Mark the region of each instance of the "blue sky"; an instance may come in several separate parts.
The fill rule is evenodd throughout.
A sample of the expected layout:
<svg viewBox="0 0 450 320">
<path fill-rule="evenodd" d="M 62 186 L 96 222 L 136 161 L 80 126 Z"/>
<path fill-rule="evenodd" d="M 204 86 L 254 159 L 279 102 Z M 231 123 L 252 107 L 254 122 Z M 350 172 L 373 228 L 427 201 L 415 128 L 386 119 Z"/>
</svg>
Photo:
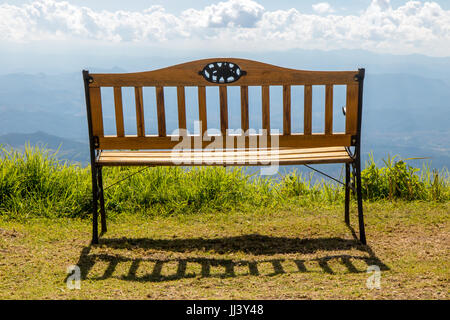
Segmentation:
<svg viewBox="0 0 450 320">
<path fill-rule="evenodd" d="M 217 3 L 220 1 L 204 0 L 187 1 L 183 0 L 134 0 L 130 1 L 116 0 L 71 0 L 70 3 L 81 6 L 86 6 L 98 10 L 129 10 L 136 11 L 143 10 L 154 5 L 163 5 L 169 12 L 180 13 L 184 10 L 191 8 L 199 9 L 212 4 Z M 328 2 L 333 8 L 338 8 L 340 13 L 355 13 L 368 7 L 372 0 L 330 0 L 326 1 L 308 0 L 261 0 L 257 1 L 268 10 L 283 10 L 295 8 L 303 12 L 313 12 L 312 5 L 322 2 Z M 450 10 L 450 0 L 434 0 L 444 9 Z M 16 4 L 22 4 L 29 3 L 29 0 L 14 0 L 12 1 L 2 1 L 3 3 Z M 390 2 L 393 7 L 397 7 L 402 5 L 407 1 L 403 0 L 391 0 Z M 423 0 L 419 2 L 427 2 Z"/>
<path fill-rule="evenodd" d="M 262 52 L 267 50 L 282 51 L 293 49 L 327 50 L 365 50 L 378 53 L 401 54 L 419 54 L 433 56 L 450 56 L 450 0 L 413 1 L 409 0 L 304 0 L 300 1 L 234 0 L 161 1 L 85 0 L 7 0 L 0 3 L 0 40 L 5 51 L 55 52 L 80 48 L 93 48 L 100 52 L 117 52 L 138 51 L 148 47 L 154 50 L 201 50 Z"/>
</svg>

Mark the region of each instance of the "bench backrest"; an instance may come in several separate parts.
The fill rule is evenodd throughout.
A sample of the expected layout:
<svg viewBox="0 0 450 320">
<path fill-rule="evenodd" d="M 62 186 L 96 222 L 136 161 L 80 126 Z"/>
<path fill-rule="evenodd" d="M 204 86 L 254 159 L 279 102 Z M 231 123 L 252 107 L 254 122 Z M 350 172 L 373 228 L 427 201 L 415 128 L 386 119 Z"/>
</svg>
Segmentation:
<svg viewBox="0 0 450 320">
<path fill-rule="evenodd" d="M 148 72 L 114 74 L 91 74 L 87 71 L 83 71 L 85 83 L 89 128 L 95 149 L 170 149 L 177 144 L 166 131 L 166 118 L 164 98 L 164 87 L 177 87 L 178 119 L 179 129 L 186 129 L 185 87 L 198 87 L 198 106 L 202 135 L 207 131 L 206 102 L 206 86 L 218 86 L 220 103 L 220 130 L 222 134 L 216 139 L 226 139 L 228 124 L 227 86 L 240 86 L 241 116 L 241 128 L 245 134 L 249 128 L 249 86 L 260 86 L 262 94 L 262 128 L 270 132 L 270 107 L 269 86 L 283 86 L 283 131 L 278 137 L 279 147 L 306 147 L 351 146 L 356 144 L 360 134 L 362 99 L 362 88 L 364 76 L 364 68 L 357 71 L 307 71 L 284 68 L 250 60 L 229 58 L 218 58 L 194 61 Z M 158 135 L 145 135 L 143 87 L 155 87 L 158 127 Z M 346 105 L 345 132 L 339 133 L 333 132 L 333 85 L 346 85 Z M 104 136 L 101 87 L 113 87 L 115 111 L 116 136 Z M 122 98 L 122 87 L 134 87 L 135 97 L 137 134 L 132 136 L 125 134 Z M 291 129 L 291 86 L 304 86 L 304 132 L 294 133 Z M 312 87 L 316 85 L 325 86 L 325 113 L 323 133 L 312 133 Z M 205 141 L 203 147 L 210 143 Z"/>
</svg>

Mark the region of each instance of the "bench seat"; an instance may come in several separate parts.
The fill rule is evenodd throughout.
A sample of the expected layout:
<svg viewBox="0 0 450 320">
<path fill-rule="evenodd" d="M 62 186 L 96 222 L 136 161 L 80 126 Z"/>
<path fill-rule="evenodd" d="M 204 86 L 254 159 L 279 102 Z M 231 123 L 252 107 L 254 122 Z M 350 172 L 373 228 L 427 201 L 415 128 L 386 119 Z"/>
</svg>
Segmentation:
<svg viewBox="0 0 450 320">
<path fill-rule="evenodd" d="M 176 152 L 169 150 L 153 151 L 101 151 L 98 156 L 96 162 L 103 166 L 112 166 L 133 165 L 137 166 L 158 165 L 172 166 L 175 165 L 241 165 L 263 165 L 274 164 L 277 160 L 280 165 L 310 164 L 329 163 L 348 163 L 353 161 L 345 147 L 325 147 L 321 148 L 281 148 L 277 150 L 265 149 L 240 149 L 208 151 L 208 149 L 198 150 L 185 150 Z"/>
</svg>

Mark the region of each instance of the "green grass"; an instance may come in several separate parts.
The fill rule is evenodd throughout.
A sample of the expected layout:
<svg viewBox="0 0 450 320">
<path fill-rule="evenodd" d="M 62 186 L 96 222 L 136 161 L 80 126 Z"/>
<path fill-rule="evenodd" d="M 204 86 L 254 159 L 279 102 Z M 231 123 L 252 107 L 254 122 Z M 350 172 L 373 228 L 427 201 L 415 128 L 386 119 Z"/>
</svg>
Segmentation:
<svg viewBox="0 0 450 320">
<path fill-rule="evenodd" d="M 235 212 L 197 213 L 167 217 L 149 217 L 139 214 L 120 215 L 108 224 L 109 231 L 101 237 L 99 245 L 90 245 L 91 225 L 88 220 L 77 218 L 34 218 L 22 221 L 8 219 L 0 221 L 0 299 L 292 299 L 448 299 L 450 291 L 448 254 L 450 246 L 449 202 L 399 201 L 365 202 L 365 210 L 368 245 L 363 247 L 352 235 L 354 231 L 343 222 L 343 204 L 308 208 L 300 206 L 284 210 L 259 210 L 252 212 Z M 80 290 L 69 290 L 66 285 L 67 269 L 71 264 L 81 267 L 82 278 Z M 375 264 L 381 268 L 381 289 L 367 289 L 366 284 L 368 276 L 367 267 Z M 353 201 L 351 213 L 351 225 L 357 226 L 356 209 Z"/>
<path fill-rule="evenodd" d="M 2 150 L 0 165 L 0 299 L 131 299 L 362 299 L 448 299 L 450 290 L 448 254 L 450 241 L 450 181 L 448 171 L 435 172 L 426 167 L 421 170 L 408 166 L 407 161 L 389 157 L 382 168 L 369 161 L 362 174 L 365 216 L 368 245 L 363 247 L 354 237 L 359 232 L 343 222 L 343 188 L 323 180 L 316 183 L 294 172 L 278 180 L 250 176 L 240 169 L 228 170 L 210 167 L 188 170 L 181 168 L 150 168 L 107 190 L 108 232 L 101 237 L 99 245 L 90 245 L 91 234 L 90 213 L 90 169 L 59 162 L 55 156 L 41 149 L 27 147 L 24 153 Z M 106 168 L 104 174 L 106 187 L 135 172 L 141 168 Z M 82 273 L 81 290 L 71 290 L 66 287 L 67 268 L 71 265 L 79 265 Z M 381 289 L 366 288 L 367 269 L 371 264 L 381 267 Z M 357 226 L 355 199 L 351 203 L 351 224 Z"/>
<path fill-rule="evenodd" d="M 167 216 L 236 211 L 249 212 L 262 209 L 281 210 L 299 206 L 315 206 L 319 204 L 343 203 L 344 194 L 342 186 L 323 180 L 312 183 L 311 177 L 306 177 L 294 171 L 278 180 L 248 175 L 242 168 L 205 167 L 188 169 L 177 167 L 156 167 L 145 170 L 122 183 L 117 184 L 106 190 L 106 208 L 111 218 L 123 214 L 139 213 L 149 216 Z M 56 156 L 45 150 L 28 146 L 23 153 L 2 149 L 0 161 L 0 215 L 15 219 L 28 219 L 32 217 L 89 217 L 91 205 L 91 182 L 90 169 L 59 161 Z M 372 159 L 367 163 L 362 173 L 364 200 L 375 201 L 385 199 L 393 201 L 404 200 L 417 200 L 437 202 L 445 202 L 450 200 L 450 174 L 445 168 L 441 172 L 433 171 L 426 167 L 421 170 L 408 166 L 407 161 L 389 157 L 384 166 L 379 168 Z M 106 167 L 104 171 L 104 183 L 106 187 L 142 169 L 126 167 Z"/>
</svg>

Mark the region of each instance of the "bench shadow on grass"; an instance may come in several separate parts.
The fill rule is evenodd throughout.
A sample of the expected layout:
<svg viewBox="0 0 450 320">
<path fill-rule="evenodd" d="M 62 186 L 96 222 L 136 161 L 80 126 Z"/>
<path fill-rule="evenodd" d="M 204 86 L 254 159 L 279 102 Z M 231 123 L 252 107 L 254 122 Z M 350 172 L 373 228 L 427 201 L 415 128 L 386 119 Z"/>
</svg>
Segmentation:
<svg viewBox="0 0 450 320">
<path fill-rule="evenodd" d="M 96 247 L 124 250 L 142 249 L 186 253 L 197 251 L 212 253 L 216 255 L 238 252 L 247 253 L 254 256 L 262 255 L 287 254 L 310 254 L 320 251 L 333 251 L 358 250 L 364 256 L 345 254 L 329 255 L 318 258 L 307 258 L 303 259 L 287 258 L 247 260 L 237 259 L 224 259 L 200 257 L 193 257 L 165 259 L 151 258 L 133 258 L 126 255 L 114 254 L 98 254 L 90 253 L 92 246 L 83 248 L 77 264 L 80 268 L 82 280 L 104 280 L 110 278 L 132 281 L 145 282 L 155 282 L 168 281 L 194 277 L 236 277 L 235 267 L 244 267 L 248 272 L 241 275 L 248 275 L 261 276 L 257 267 L 263 263 L 270 263 L 273 268 L 273 273 L 263 275 L 270 276 L 286 273 L 283 267 L 283 262 L 290 261 L 294 263 L 298 272 L 322 272 L 328 274 L 336 274 L 329 264 L 330 259 L 339 261 L 349 273 L 366 273 L 366 269 L 358 269 L 353 262 L 362 260 L 367 266 L 376 265 L 382 270 L 390 270 L 375 254 L 368 245 L 363 245 L 357 240 L 355 231 L 349 226 L 354 239 L 330 238 L 316 238 L 308 239 L 263 236 L 255 234 L 231 237 L 208 239 L 198 238 L 180 239 L 122 238 L 102 238 Z M 107 263 L 107 266 L 102 276 L 88 276 L 92 268 L 99 262 Z M 139 277 L 136 273 L 142 261 L 154 264 L 150 273 Z M 127 275 L 115 276 L 114 273 L 119 263 L 131 263 Z M 176 264 L 176 272 L 170 275 L 162 275 L 162 268 L 169 263 Z M 200 273 L 187 272 L 187 264 L 195 264 L 201 267 Z M 319 271 L 310 270 L 304 263 L 315 263 L 320 267 Z M 220 274 L 211 274 L 211 267 L 222 267 L 224 272 Z"/>
</svg>

